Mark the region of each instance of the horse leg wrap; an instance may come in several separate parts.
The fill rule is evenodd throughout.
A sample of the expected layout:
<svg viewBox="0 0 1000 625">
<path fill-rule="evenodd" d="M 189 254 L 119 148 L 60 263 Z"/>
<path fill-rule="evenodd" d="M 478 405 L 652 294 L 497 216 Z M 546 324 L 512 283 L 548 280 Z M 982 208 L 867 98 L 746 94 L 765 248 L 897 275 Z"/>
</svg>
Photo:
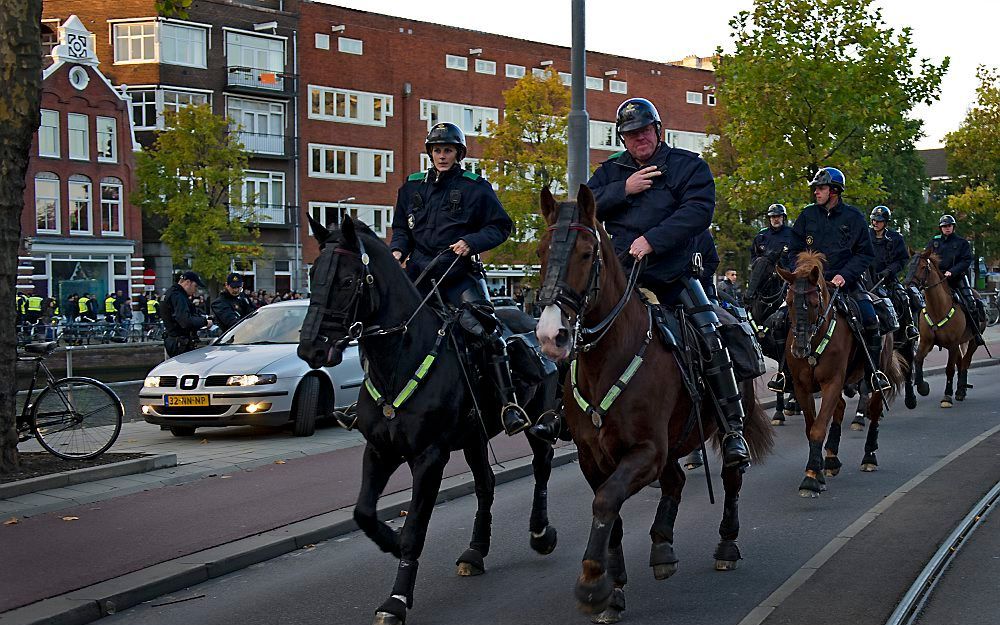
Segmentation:
<svg viewBox="0 0 1000 625">
<path fill-rule="evenodd" d="M 607 570 L 608 575 L 616 587 L 623 587 L 627 582 L 627 575 L 622 545 L 620 543 L 615 547 L 609 548 L 609 558 Z"/>
<path fill-rule="evenodd" d="M 739 498 L 738 494 L 734 494 L 725 496 L 723 512 L 723 517 L 719 527 L 719 531 L 720 537 L 724 540 L 735 540 L 739 533 L 740 526 L 739 521 L 738 506 Z"/>
<path fill-rule="evenodd" d="M 492 516 L 490 512 L 486 511 L 477 511 L 475 518 L 472 539 L 469 546 L 480 553 L 482 557 L 486 557 L 489 551 L 491 540 L 491 532 Z"/>
<path fill-rule="evenodd" d="M 839 452 L 839 447 L 841 440 L 841 424 L 835 421 L 831 425 L 825 447 L 824 448 L 836 456 Z"/>
<path fill-rule="evenodd" d="M 534 489 L 532 509 L 529 520 L 529 530 L 534 533 L 538 533 L 545 529 L 548 524 L 547 509 L 547 488 L 537 485 Z"/>
<path fill-rule="evenodd" d="M 714 558 L 721 561 L 734 562 L 742 559 L 741 553 L 739 549 L 737 541 L 734 539 L 730 540 L 722 539 L 719 543 L 714 553 Z"/>
<path fill-rule="evenodd" d="M 823 445 L 822 441 L 809 441 L 809 456 L 806 468 L 807 471 L 813 471 L 817 473 L 821 473 L 823 469 L 823 458 L 822 449 Z"/>
<path fill-rule="evenodd" d="M 679 504 L 677 500 L 669 496 L 663 496 L 660 500 L 658 506 L 650 532 L 651 539 L 656 543 L 665 541 L 672 543 L 674 536 L 673 531 Z"/>
<path fill-rule="evenodd" d="M 396 579 L 393 586 L 392 595 L 406 597 L 406 608 L 412 608 L 413 602 L 413 597 L 418 566 L 418 562 L 401 559 L 398 567 Z M 380 608 L 381 611 L 393 612 Z M 405 613 L 401 618 L 405 618 Z"/>
<path fill-rule="evenodd" d="M 405 622 L 407 606 L 403 601 L 393 596 L 391 596 L 378 607 L 377 612 L 383 612 L 391 615 L 398 619 L 401 622 Z"/>
<path fill-rule="evenodd" d="M 675 564 L 679 562 L 671 542 L 662 542 L 658 543 L 653 543 L 651 546 L 649 565 L 653 567 L 660 565 L 664 565 Z"/>
</svg>

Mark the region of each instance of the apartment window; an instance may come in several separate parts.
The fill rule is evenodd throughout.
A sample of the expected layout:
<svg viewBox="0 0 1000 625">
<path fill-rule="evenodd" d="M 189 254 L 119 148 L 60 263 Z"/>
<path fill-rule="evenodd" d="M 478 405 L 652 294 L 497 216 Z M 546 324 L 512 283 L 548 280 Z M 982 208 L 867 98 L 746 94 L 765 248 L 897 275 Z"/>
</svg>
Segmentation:
<svg viewBox="0 0 1000 625">
<path fill-rule="evenodd" d="M 537 78 L 544 79 L 547 77 L 547 70 L 540 68 L 532 68 L 532 75 Z"/>
<path fill-rule="evenodd" d="M 481 159 L 469 157 L 465 157 L 459 164 L 461 168 L 467 171 L 475 173 L 481 176 L 485 177 L 484 171 Z M 432 167 L 431 157 L 425 153 L 420 153 L 420 169 L 426 171 Z M 497 184 L 490 182 L 495 189 L 499 188 Z"/>
<path fill-rule="evenodd" d="M 706 94 L 706 104 L 709 106 L 716 106 L 716 101 L 717 103 L 716 96 L 713 94 Z"/>
<path fill-rule="evenodd" d="M 626 94 L 627 92 L 627 82 L 623 81 L 615 80 L 609 80 L 609 91 L 613 93 Z"/>
<path fill-rule="evenodd" d="M 132 121 L 135 129 L 153 129 L 157 127 L 157 117 L 156 94 L 156 90 L 139 90 L 133 91 L 129 90 L 128 94 L 131 99 Z"/>
<path fill-rule="evenodd" d="M 617 135 L 615 122 L 596 121 L 591 119 L 590 124 L 590 147 L 594 149 L 614 151 L 623 150 L 624 147 Z"/>
<path fill-rule="evenodd" d="M 70 234 L 92 234 L 91 214 L 92 204 L 92 185 L 90 179 L 81 175 L 72 175 L 69 180 L 68 186 L 69 196 L 69 218 Z"/>
<path fill-rule="evenodd" d="M 114 53 L 115 63 L 144 63 L 156 61 L 156 22 L 133 22 L 114 24 L 113 30 L 114 36 Z"/>
<path fill-rule="evenodd" d="M 256 261 L 236 258 L 231 260 L 231 267 L 229 271 L 242 273 L 244 281 L 244 290 L 249 292 L 254 290 L 256 271 Z"/>
<path fill-rule="evenodd" d="M 286 292 L 291 290 L 291 262 L 288 260 L 274 260 L 275 291 L 278 293 Z"/>
<path fill-rule="evenodd" d="M 36 232 L 60 234 L 59 217 L 60 219 L 59 178 L 55 174 L 48 172 L 38 172 L 34 178 L 35 186 Z"/>
<path fill-rule="evenodd" d="M 242 191 L 242 200 L 247 219 L 256 223 L 281 224 L 286 224 L 285 209 L 285 197 L 284 188 L 285 176 L 283 172 L 263 171 L 254 171 L 246 170 Z"/>
<path fill-rule="evenodd" d="M 386 118 L 393 115 L 393 99 L 391 95 L 309 85 L 310 103 L 309 118 L 348 123 L 368 125 L 385 126 Z"/>
<path fill-rule="evenodd" d="M 572 74 L 565 72 L 558 72 L 558 75 L 562 84 L 566 86 L 571 86 L 572 82 Z"/>
<path fill-rule="evenodd" d="M 314 202 L 309 202 L 309 216 L 325 225 L 339 224 L 343 215 L 347 214 L 369 226 L 374 232 L 383 237 L 387 234 L 387 229 L 391 224 L 392 207 L 383 205 L 345 204 Z"/>
<path fill-rule="evenodd" d="M 285 123 L 284 118 L 284 107 L 282 103 L 229 97 L 227 101 L 227 114 L 234 126 L 239 125 L 239 138 L 249 152 L 261 154 L 283 155 L 285 151 L 284 140 Z"/>
<path fill-rule="evenodd" d="M 206 68 L 207 38 L 207 30 L 203 28 L 177 24 L 167 22 L 159 24 L 160 28 L 160 60 L 164 63 L 202 68 Z"/>
<path fill-rule="evenodd" d="M 703 98 L 703 94 L 699 92 L 686 91 L 686 102 L 690 104 L 702 104 Z"/>
<path fill-rule="evenodd" d="M 285 40 L 250 35 L 231 31 L 226 31 L 226 51 L 228 68 L 241 68 L 259 70 L 274 73 L 280 73 L 284 70 L 285 58 Z"/>
<path fill-rule="evenodd" d="M 138 130 L 162 129 L 165 127 L 164 120 L 164 112 L 171 112 L 175 113 L 185 106 L 211 104 L 209 93 L 169 89 L 145 89 L 129 90 L 128 94 L 132 101 L 131 109 L 133 126 Z"/>
<path fill-rule="evenodd" d="M 73 160 L 89 160 L 89 123 L 88 116 L 84 114 L 69 113 L 68 118 L 69 158 Z"/>
<path fill-rule="evenodd" d="M 41 29 L 41 44 L 43 57 L 51 57 L 52 51 L 59 43 L 57 30 L 59 26 L 59 20 L 42 20 Z"/>
<path fill-rule="evenodd" d="M 59 111 L 41 109 L 41 120 L 38 132 L 38 142 L 39 156 L 60 158 L 60 150 L 59 125 Z"/>
<path fill-rule="evenodd" d="M 712 144 L 719 137 L 716 135 L 710 135 L 694 132 L 664 129 L 664 142 L 669 146 L 688 150 L 700 154 Z"/>
<path fill-rule="evenodd" d="M 447 54 L 446 57 L 446 68 L 463 71 L 467 71 L 468 67 L 468 60 L 466 57 Z"/>
<path fill-rule="evenodd" d="M 328 50 L 330 49 L 330 35 L 321 33 L 315 33 L 315 48 L 319 49 Z"/>
<path fill-rule="evenodd" d="M 480 73 L 494 75 L 496 74 L 496 62 L 488 60 L 476 59 L 475 64 L 475 72 Z"/>
<path fill-rule="evenodd" d="M 421 100 L 421 114 L 420 118 L 428 121 L 428 130 L 434 125 L 441 122 L 448 122 L 458 125 L 466 135 L 476 135 L 489 136 L 488 121 L 499 122 L 499 110 L 494 108 L 425 100 Z"/>
<path fill-rule="evenodd" d="M 161 116 L 168 112 L 177 113 L 183 108 L 189 106 L 204 105 L 209 103 L 209 94 L 204 93 L 181 91 L 166 89 L 160 91 L 162 101 Z"/>
<path fill-rule="evenodd" d="M 363 40 L 355 39 L 344 37 L 338 37 L 338 51 L 345 53 L 359 55 L 363 55 Z"/>
<path fill-rule="evenodd" d="M 120 179 L 112 177 L 102 178 L 100 188 L 101 196 L 102 235 L 124 235 L 123 220 L 123 185 Z"/>
<path fill-rule="evenodd" d="M 393 171 L 393 152 L 388 150 L 317 144 L 309 144 L 310 164 L 309 177 L 366 181 L 371 182 L 385 182 L 387 173 Z"/>
<path fill-rule="evenodd" d="M 506 64 L 505 69 L 505 73 L 506 77 L 511 78 L 519 79 L 525 77 L 525 67 L 520 65 Z"/>
<path fill-rule="evenodd" d="M 114 118 L 103 117 L 97 116 L 96 121 L 97 155 L 99 162 L 106 162 L 113 163 L 117 162 L 117 120 Z"/>
<path fill-rule="evenodd" d="M 586 88 L 592 90 L 603 91 L 604 87 L 604 79 L 598 77 L 586 76 Z"/>
</svg>

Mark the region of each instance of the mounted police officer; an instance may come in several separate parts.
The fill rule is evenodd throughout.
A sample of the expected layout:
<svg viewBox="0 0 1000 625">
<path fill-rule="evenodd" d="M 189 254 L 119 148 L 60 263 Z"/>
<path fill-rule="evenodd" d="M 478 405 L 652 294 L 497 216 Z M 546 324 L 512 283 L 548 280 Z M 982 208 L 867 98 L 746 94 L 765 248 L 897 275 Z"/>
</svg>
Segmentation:
<svg viewBox="0 0 1000 625">
<path fill-rule="evenodd" d="M 872 288 L 889 296 L 895 307 L 910 307 L 908 294 L 898 282 L 897 276 L 905 267 L 909 259 L 909 253 L 903 236 L 898 232 L 889 228 L 888 225 L 891 221 L 891 210 L 882 204 L 874 208 L 870 215 L 871 226 L 869 232 L 872 241 L 875 257 L 869 271 Z M 902 322 L 905 312 L 901 309 L 896 311 Z M 911 324 L 906 331 L 912 333 L 916 330 Z"/>
<path fill-rule="evenodd" d="M 228 274 L 222 293 L 212 303 L 211 308 L 214 318 L 223 333 L 235 325 L 241 319 L 253 312 L 254 308 L 243 292 L 243 276 L 236 272 Z"/>
<path fill-rule="evenodd" d="M 769 223 L 768 227 L 761 229 L 752 242 L 750 250 L 751 254 L 751 262 L 761 256 L 771 257 L 777 265 L 787 270 L 792 270 L 792 264 L 789 260 L 788 252 L 793 230 L 787 224 L 787 211 L 784 205 L 776 203 L 769 206 L 766 215 Z"/>
<path fill-rule="evenodd" d="M 170 287 L 164 297 L 160 307 L 164 328 L 164 347 L 169 358 L 197 349 L 197 330 L 212 326 L 207 318 L 198 314 L 190 298 L 197 292 L 198 287 L 206 287 L 199 275 L 193 271 L 184 271 L 176 283 Z"/>
<path fill-rule="evenodd" d="M 955 233 L 957 221 L 951 214 L 944 214 L 939 221 L 940 234 L 934 236 L 925 247 L 939 256 L 939 267 L 951 288 L 959 294 L 960 303 L 973 326 L 977 327 L 985 316 L 980 314 L 979 308 L 980 304 L 975 296 L 969 283 L 967 275 L 973 261 L 973 256 L 970 242 Z M 978 345 L 985 344 L 980 334 L 977 330 L 975 340 Z"/>
<path fill-rule="evenodd" d="M 626 148 L 600 165 L 588 182 L 597 202 L 597 216 L 611 236 L 616 253 L 632 255 L 637 261 L 648 256 L 647 263 L 638 284 L 654 292 L 662 305 L 682 305 L 693 320 L 709 350 L 705 379 L 721 410 L 725 466 L 741 466 L 750 463 L 750 454 L 742 434 L 744 413 L 730 355 L 718 332 L 720 322 L 698 277 L 691 274 L 691 261 L 701 234 L 710 226 L 715 206 L 714 178 L 706 162 L 693 152 L 670 147 L 661 141 L 661 120 L 656 108 L 645 98 L 632 98 L 622 103 L 617 112 L 616 131 Z"/>
<path fill-rule="evenodd" d="M 862 318 L 864 340 L 873 366 L 866 366 L 866 374 L 862 390 L 869 392 L 872 387 L 883 388 L 888 385 L 887 377 L 878 369 L 881 354 L 882 340 L 877 316 L 869 295 L 862 285 L 861 278 L 874 259 L 874 252 L 866 221 L 861 210 L 842 201 L 842 194 L 845 189 L 845 176 L 838 168 L 824 167 L 817 171 L 810 184 L 816 202 L 806 207 L 795 222 L 789 256 L 794 259 L 801 252 L 807 250 L 823 253 L 826 257 L 824 277 L 847 294 L 856 302 Z"/>
<path fill-rule="evenodd" d="M 467 152 L 464 132 L 453 123 L 438 123 L 432 127 L 425 141 L 425 148 L 433 164 L 427 171 L 411 174 L 399 190 L 392 223 L 393 234 L 390 246 L 395 259 L 406 264 L 406 271 L 414 281 L 425 274 L 417 286 L 427 294 L 433 280 L 438 282 L 441 296 L 447 303 L 461 308 L 460 324 L 467 332 L 486 345 L 491 353 L 488 369 L 494 380 L 502 402 L 501 421 L 508 435 L 516 434 L 531 425 L 526 414 L 516 401 L 505 343 L 486 290 L 481 264 L 471 257 L 499 246 L 510 236 L 513 224 L 488 181 L 477 174 L 464 170 L 460 164 Z M 457 254 L 459 262 L 445 274 Z"/>
</svg>

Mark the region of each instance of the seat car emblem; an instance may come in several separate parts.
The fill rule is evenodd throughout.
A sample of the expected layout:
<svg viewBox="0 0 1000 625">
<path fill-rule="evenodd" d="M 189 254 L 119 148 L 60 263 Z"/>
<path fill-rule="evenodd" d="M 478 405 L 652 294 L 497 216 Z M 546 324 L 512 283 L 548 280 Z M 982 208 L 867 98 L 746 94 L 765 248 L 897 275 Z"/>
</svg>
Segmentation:
<svg viewBox="0 0 1000 625">
<path fill-rule="evenodd" d="M 807 245 L 812 245 L 814 241 L 813 236 L 811 235 L 807 235 L 805 240 Z"/>
</svg>

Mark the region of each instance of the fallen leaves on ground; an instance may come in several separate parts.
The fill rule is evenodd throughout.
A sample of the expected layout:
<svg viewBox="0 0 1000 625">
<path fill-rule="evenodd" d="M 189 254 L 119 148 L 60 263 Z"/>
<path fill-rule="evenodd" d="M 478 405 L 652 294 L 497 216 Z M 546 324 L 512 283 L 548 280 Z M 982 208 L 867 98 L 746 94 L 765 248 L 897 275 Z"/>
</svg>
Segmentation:
<svg viewBox="0 0 1000 625">
<path fill-rule="evenodd" d="M 79 517 L 75 516 L 66 516 L 62 517 L 63 522 L 64 521 L 72 521 L 79 520 Z"/>
<path fill-rule="evenodd" d="M 286 464 L 286 461 L 284 460 L 278 460 L 274 461 L 274 464 Z"/>
<path fill-rule="evenodd" d="M 201 444 L 207 444 L 209 443 L 208 439 L 203 439 L 198 443 Z"/>
<path fill-rule="evenodd" d="M 232 475 L 224 475 L 220 476 L 220 479 L 228 479 L 232 477 Z"/>
<path fill-rule="evenodd" d="M 13 517 L 3 522 L 5 523 L 2 524 L 6 526 L 15 525 L 21 522 L 20 521 L 19 518 Z"/>
<path fill-rule="evenodd" d="M 399 516 L 402 517 L 404 517 L 408 515 L 408 511 L 406 510 L 400 510 L 399 512 Z"/>
</svg>

